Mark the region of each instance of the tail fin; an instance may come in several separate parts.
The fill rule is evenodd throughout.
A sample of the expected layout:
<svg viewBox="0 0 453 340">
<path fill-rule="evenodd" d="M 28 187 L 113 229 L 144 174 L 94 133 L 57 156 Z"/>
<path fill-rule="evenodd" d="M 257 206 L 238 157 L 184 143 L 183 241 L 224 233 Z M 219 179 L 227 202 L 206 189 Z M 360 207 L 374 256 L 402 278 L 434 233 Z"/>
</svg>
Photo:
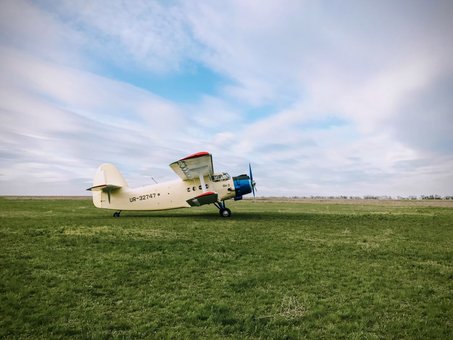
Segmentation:
<svg viewBox="0 0 453 340">
<path fill-rule="evenodd" d="M 99 166 L 95 175 L 93 182 L 93 186 L 87 189 L 93 193 L 93 202 L 95 206 L 99 208 L 106 207 L 110 205 L 111 197 L 111 193 L 115 191 L 119 190 L 128 186 L 126 182 L 123 177 L 115 166 L 111 164 L 106 163 Z"/>
</svg>

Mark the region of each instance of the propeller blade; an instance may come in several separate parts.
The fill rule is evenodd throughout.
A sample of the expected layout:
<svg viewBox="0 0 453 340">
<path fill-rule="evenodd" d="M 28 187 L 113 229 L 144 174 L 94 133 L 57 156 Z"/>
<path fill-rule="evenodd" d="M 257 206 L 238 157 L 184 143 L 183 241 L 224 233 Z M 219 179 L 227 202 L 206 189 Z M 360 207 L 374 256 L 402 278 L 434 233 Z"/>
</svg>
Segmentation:
<svg viewBox="0 0 453 340">
<path fill-rule="evenodd" d="M 251 183 L 253 195 L 255 197 L 256 195 L 255 190 L 255 186 L 256 184 L 254 180 L 253 179 L 253 175 L 251 165 L 249 162 L 249 175 Z"/>
</svg>

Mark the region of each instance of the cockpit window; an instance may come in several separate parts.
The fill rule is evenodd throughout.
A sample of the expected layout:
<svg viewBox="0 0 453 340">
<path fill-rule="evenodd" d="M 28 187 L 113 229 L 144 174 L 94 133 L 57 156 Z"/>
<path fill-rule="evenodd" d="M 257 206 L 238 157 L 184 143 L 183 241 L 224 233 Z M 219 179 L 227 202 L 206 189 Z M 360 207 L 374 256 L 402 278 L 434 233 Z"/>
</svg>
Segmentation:
<svg viewBox="0 0 453 340">
<path fill-rule="evenodd" d="M 225 173 L 216 174 L 212 175 L 212 181 L 217 182 L 222 181 L 226 181 L 230 179 L 231 178 L 229 174 L 224 172 Z"/>
</svg>

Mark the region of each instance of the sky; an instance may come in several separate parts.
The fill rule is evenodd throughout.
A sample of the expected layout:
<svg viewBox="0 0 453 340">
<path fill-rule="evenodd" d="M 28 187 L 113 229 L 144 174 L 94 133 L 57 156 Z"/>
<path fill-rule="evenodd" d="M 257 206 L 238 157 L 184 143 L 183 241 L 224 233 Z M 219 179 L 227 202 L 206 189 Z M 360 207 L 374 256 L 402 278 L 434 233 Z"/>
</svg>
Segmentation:
<svg viewBox="0 0 453 340">
<path fill-rule="evenodd" d="M 0 4 L 0 195 L 86 195 L 99 163 L 114 163 L 132 187 L 177 179 L 167 164 L 193 153 L 205 150 L 213 154 L 215 171 L 237 175 L 248 172 L 248 163 L 252 164 L 259 196 L 364 195 L 406 196 L 432 194 L 453 195 L 453 20 L 453 2 L 438 0 L 373 0 L 365 1 L 281 0 L 185 1 L 103 0 L 93 1 L 71 0 L 54 1 L 2 0 Z"/>
</svg>

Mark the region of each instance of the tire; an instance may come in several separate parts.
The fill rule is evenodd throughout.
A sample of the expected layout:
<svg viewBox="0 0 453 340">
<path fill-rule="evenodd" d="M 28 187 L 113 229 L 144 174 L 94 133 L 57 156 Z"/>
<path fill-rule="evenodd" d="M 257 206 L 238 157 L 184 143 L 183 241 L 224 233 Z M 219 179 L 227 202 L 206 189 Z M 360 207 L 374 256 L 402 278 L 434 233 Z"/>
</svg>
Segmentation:
<svg viewBox="0 0 453 340">
<path fill-rule="evenodd" d="M 231 210 L 227 208 L 223 209 L 221 209 L 220 212 L 219 212 L 222 217 L 230 217 L 231 215 Z"/>
</svg>

